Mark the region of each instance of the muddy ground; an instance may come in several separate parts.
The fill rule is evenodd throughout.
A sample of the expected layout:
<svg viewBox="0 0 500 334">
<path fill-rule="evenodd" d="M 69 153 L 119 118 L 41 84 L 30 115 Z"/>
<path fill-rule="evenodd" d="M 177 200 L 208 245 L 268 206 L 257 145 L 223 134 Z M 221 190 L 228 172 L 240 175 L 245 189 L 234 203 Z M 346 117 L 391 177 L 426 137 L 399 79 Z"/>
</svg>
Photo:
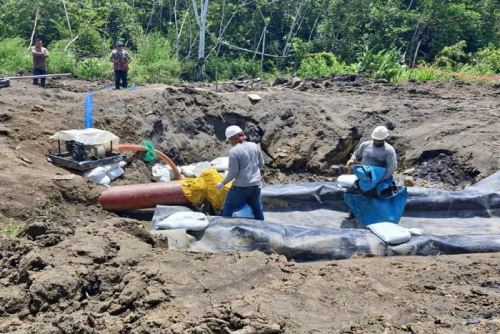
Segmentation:
<svg viewBox="0 0 500 334">
<path fill-rule="evenodd" d="M 86 91 L 94 90 L 94 126 L 119 134 L 122 143 L 139 143 L 148 138 L 179 165 L 216 158 L 228 151 L 222 137 L 227 124 L 238 124 L 246 130 L 251 140 L 260 141 L 266 156 L 265 183 L 331 180 L 346 170 L 343 166 L 356 144 L 368 137 L 373 126 L 384 124 L 392 130 L 391 140 L 398 153 L 400 178 L 412 176 L 416 184 L 453 190 L 460 189 L 497 171 L 500 163 L 500 86 L 457 82 L 388 84 L 355 77 L 339 77 L 313 81 L 279 80 L 273 84 L 249 79 L 215 85 L 145 86 L 133 91 L 107 91 L 109 83 L 71 80 L 51 80 L 45 89 L 14 80 L 11 87 L 0 90 L 0 332 L 11 333 L 416 333 L 494 333 L 500 331 L 500 254 L 476 254 L 428 257 L 358 258 L 333 262 L 298 264 L 279 256 L 260 253 L 210 254 L 177 253 L 167 250 L 164 241 L 151 237 L 144 228 L 145 222 L 105 212 L 96 203 L 102 188 L 47 162 L 46 153 L 56 147 L 46 139 L 58 130 L 83 127 L 83 101 Z M 149 182 L 148 166 L 136 159 L 127 167 L 125 176 L 114 184 Z M 252 104 L 246 95 L 252 92 L 260 95 L 262 101 Z"/>
</svg>

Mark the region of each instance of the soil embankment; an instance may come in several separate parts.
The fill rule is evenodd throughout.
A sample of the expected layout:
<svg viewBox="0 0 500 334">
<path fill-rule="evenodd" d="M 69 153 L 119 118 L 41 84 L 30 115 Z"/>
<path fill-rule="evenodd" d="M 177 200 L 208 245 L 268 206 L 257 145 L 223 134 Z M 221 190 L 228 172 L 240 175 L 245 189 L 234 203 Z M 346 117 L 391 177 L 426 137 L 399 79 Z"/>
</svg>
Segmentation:
<svg viewBox="0 0 500 334">
<path fill-rule="evenodd" d="M 58 130 L 83 127 L 83 98 L 87 91 L 94 90 L 94 126 L 114 132 L 125 143 L 138 143 L 147 138 L 179 164 L 208 160 L 224 154 L 229 149 L 222 139 L 226 124 L 237 124 L 245 128 L 251 140 L 260 141 L 266 154 L 266 183 L 331 180 L 345 171 L 343 165 L 356 145 L 368 137 L 373 126 L 384 124 L 392 130 L 391 140 L 399 155 L 399 172 L 414 177 L 416 184 L 457 190 L 498 170 L 500 159 L 500 90 L 498 86 L 455 82 L 390 84 L 351 77 L 303 82 L 285 81 L 273 86 L 261 81 L 246 80 L 216 85 L 146 86 L 134 91 L 108 91 L 105 84 L 73 80 L 51 80 L 45 89 L 15 80 L 12 87 L 0 89 L 0 228 L 24 228 L 19 238 L 0 236 L 0 333 L 100 333 L 330 333 L 334 332 L 447 333 L 467 332 L 492 333 L 500 330 L 499 254 L 480 254 L 428 257 L 366 258 L 311 264 L 296 264 L 278 256 L 259 253 L 235 254 L 195 254 L 167 251 L 162 240 L 152 238 L 143 228 L 144 222 L 123 218 L 99 209 L 97 199 L 103 187 L 86 183 L 79 174 L 67 178 L 68 171 L 55 167 L 46 160 L 46 152 L 55 146 L 46 139 Z M 148 166 L 136 159 L 126 170 L 125 177 L 116 184 L 149 182 Z M 253 105 L 247 97 L 248 92 L 259 94 L 263 100 Z"/>
</svg>

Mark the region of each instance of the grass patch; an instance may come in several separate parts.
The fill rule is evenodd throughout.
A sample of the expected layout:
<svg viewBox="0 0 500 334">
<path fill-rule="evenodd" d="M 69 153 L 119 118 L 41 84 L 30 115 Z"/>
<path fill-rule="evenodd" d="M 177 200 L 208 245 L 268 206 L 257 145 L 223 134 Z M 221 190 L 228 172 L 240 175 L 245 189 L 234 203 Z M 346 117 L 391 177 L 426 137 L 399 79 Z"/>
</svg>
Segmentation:
<svg viewBox="0 0 500 334">
<path fill-rule="evenodd" d="M 176 82 L 181 72 L 181 63 L 174 55 L 170 43 L 167 39 L 156 33 L 145 35 L 138 37 L 137 51 L 132 54 L 132 63 L 130 66 L 129 76 L 131 81 L 137 83 L 169 83 Z"/>
<path fill-rule="evenodd" d="M 303 78 L 311 78 L 324 77 L 332 75 L 337 75 L 352 74 L 357 73 L 356 66 L 352 65 L 346 65 L 338 60 L 337 59 L 334 54 L 327 52 L 321 52 L 307 55 L 302 61 L 298 70 L 297 75 Z"/>
<path fill-rule="evenodd" d="M 28 50 L 26 45 L 23 39 L 19 38 L 12 38 L 10 39 L 5 39 L 0 41 L 0 76 L 5 75 L 14 75 L 22 71 L 31 71 L 32 65 L 32 59 L 30 50 Z"/>
<path fill-rule="evenodd" d="M 2 234 L 9 237 L 18 237 L 22 234 L 24 227 L 24 223 L 16 219 L 12 218 L 10 218 L 7 223 L 1 230 L 1 234 Z"/>
<path fill-rule="evenodd" d="M 36 215 L 38 219 L 42 219 L 46 221 L 50 221 L 53 222 L 60 221 L 63 217 L 64 219 L 64 215 L 60 212 L 61 210 L 57 204 L 58 202 L 57 198 L 52 199 L 52 198 L 47 201 L 47 203 L 41 208 L 37 209 Z"/>
</svg>

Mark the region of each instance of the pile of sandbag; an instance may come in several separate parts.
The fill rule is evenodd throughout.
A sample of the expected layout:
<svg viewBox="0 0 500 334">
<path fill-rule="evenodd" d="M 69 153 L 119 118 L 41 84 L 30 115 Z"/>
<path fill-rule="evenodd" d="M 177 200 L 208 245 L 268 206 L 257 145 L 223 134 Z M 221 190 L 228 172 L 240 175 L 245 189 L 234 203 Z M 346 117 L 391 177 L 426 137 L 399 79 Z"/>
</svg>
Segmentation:
<svg viewBox="0 0 500 334">
<path fill-rule="evenodd" d="M 123 168 L 126 164 L 125 160 L 120 162 L 113 164 L 102 166 L 97 167 L 91 170 L 85 172 L 83 176 L 85 180 L 96 183 L 102 185 L 108 185 L 115 179 L 119 177 L 124 174 Z"/>
</svg>

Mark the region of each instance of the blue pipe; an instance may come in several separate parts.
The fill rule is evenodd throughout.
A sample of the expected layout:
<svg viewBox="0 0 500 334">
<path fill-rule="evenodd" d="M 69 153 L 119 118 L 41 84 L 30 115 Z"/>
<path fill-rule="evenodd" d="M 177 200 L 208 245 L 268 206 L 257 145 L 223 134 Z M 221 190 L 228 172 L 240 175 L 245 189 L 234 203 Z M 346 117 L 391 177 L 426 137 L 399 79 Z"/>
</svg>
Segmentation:
<svg viewBox="0 0 500 334">
<path fill-rule="evenodd" d="M 85 128 L 92 128 L 93 122 L 93 93 L 88 91 L 85 97 L 84 107 L 85 111 Z"/>
</svg>

